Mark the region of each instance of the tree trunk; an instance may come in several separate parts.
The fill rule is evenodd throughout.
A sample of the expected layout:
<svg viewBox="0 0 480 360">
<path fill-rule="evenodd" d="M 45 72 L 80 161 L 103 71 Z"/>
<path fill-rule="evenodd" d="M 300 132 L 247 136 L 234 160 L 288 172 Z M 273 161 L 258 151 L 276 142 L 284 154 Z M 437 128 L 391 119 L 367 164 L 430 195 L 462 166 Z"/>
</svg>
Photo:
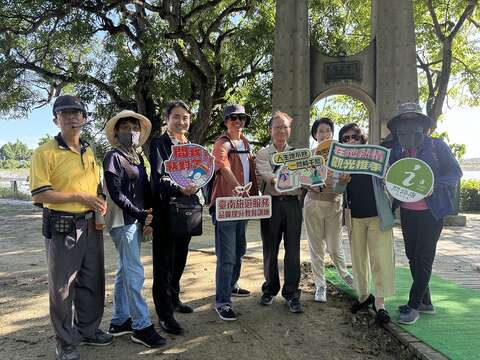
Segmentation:
<svg viewBox="0 0 480 360">
<path fill-rule="evenodd" d="M 201 88 L 200 91 L 200 97 L 199 108 L 197 116 L 197 121 L 191 127 L 189 135 L 189 140 L 200 145 L 204 145 L 206 141 L 207 131 L 209 127 L 211 121 L 211 117 L 213 108 L 213 99 L 212 92 L 210 92 L 208 88 Z"/>
<path fill-rule="evenodd" d="M 428 116 L 437 121 L 442 114 L 443 107 L 447 93 L 449 81 L 451 73 L 452 57 L 452 41 L 447 37 L 443 43 L 442 50 L 442 66 L 441 71 L 437 80 L 437 90 L 432 102 L 427 107 L 427 112 Z"/>
</svg>

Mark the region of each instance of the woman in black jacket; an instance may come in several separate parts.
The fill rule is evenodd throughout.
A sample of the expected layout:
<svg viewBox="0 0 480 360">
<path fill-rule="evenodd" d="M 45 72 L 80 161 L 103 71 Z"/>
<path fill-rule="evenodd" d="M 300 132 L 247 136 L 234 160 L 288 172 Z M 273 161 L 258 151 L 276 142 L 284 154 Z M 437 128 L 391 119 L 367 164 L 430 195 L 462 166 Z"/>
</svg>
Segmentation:
<svg viewBox="0 0 480 360">
<path fill-rule="evenodd" d="M 167 130 L 157 138 L 152 139 L 150 146 L 151 179 L 154 204 L 153 239 L 153 286 L 152 290 L 156 311 L 159 318 L 160 325 L 166 332 L 178 335 L 183 333 L 183 329 L 174 317 L 174 310 L 183 313 L 192 313 L 193 309 L 179 300 L 180 288 L 180 279 L 184 270 L 188 253 L 188 248 L 191 237 L 189 236 L 180 238 L 173 236 L 168 219 L 169 202 L 172 197 L 189 196 L 196 193 L 197 187 L 190 185 L 183 189 L 175 183 L 165 171 L 164 162 L 170 158 L 172 145 L 189 143 L 186 135 L 190 125 L 191 111 L 183 101 L 177 100 L 169 103 L 164 110 L 164 114 L 167 126 Z"/>
<path fill-rule="evenodd" d="M 109 329 L 110 335 L 117 336 L 132 333 L 131 339 L 148 347 L 158 347 L 165 344 L 166 340 L 157 333 L 151 321 L 147 304 L 142 295 L 144 280 L 144 271 L 140 255 L 142 235 L 147 235 L 151 232 L 150 187 L 142 156 L 137 153 L 137 149 L 146 141 L 150 133 L 151 125 L 149 120 L 142 115 L 125 109 L 108 121 L 105 128 L 107 139 L 113 148 L 105 156 L 103 164 L 104 169 L 105 191 L 108 203 L 108 211 L 106 219 L 106 226 L 109 231 L 118 253 L 118 268 L 115 278 L 113 309 L 112 319 Z"/>
</svg>

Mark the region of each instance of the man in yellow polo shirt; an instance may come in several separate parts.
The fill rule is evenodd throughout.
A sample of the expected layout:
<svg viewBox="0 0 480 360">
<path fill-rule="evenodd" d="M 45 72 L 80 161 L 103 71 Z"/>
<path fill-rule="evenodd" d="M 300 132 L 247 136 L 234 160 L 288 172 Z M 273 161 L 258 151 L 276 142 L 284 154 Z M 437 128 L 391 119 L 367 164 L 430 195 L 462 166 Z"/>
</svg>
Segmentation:
<svg viewBox="0 0 480 360">
<path fill-rule="evenodd" d="M 102 231 L 95 228 L 95 212 L 106 214 L 106 203 L 101 193 L 100 180 L 100 169 L 95 160 L 93 152 L 88 143 L 80 139 L 80 132 L 86 121 L 86 108 L 81 100 L 71 95 L 64 95 L 57 98 L 53 107 L 54 121 L 61 131 L 58 135 L 35 150 L 32 159 L 30 173 L 30 187 L 34 203 L 43 206 L 43 226 L 42 231 L 45 241 L 49 279 L 48 284 L 50 308 L 50 316 L 57 342 L 56 360 L 72 360 L 81 359 L 76 347 L 80 344 L 91 345 L 109 345 L 114 338 L 98 328 L 103 315 L 105 287 L 103 239 Z M 75 318 L 72 322 L 72 302 L 75 310 Z"/>
</svg>

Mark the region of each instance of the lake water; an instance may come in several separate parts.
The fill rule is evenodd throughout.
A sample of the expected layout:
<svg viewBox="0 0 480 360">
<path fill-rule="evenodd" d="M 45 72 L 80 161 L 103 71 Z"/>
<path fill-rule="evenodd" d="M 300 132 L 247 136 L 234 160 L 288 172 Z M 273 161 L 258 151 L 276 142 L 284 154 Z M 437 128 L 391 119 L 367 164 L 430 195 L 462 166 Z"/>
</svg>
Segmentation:
<svg viewBox="0 0 480 360">
<path fill-rule="evenodd" d="M 463 172 L 463 180 L 469 180 L 471 179 L 480 180 L 480 172 L 479 170 L 471 171 L 466 170 L 464 171 Z"/>
<path fill-rule="evenodd" d="M 480 170 L 474 170 L 472 171 L 466 170 L 463 171 L 463 176 L 462 180 L 469 180 L 471 179 L 480 180 Z M 29 184 L 25 181 L 19 181 L 18 184 L 18 189 L 20 192 L 29 193 Z M 0 181 L 0 187 L 11 187 L 11 183 L 8 181 L 2 180 L 4 181 Z"/>
</svg>

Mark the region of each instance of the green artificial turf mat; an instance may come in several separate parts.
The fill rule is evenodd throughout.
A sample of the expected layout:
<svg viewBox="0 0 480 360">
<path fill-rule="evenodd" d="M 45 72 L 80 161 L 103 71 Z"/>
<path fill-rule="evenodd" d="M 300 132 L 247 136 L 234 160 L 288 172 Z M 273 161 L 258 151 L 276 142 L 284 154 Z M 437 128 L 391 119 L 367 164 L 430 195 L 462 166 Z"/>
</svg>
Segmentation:
<svg viewBox="0 0 480 360">
<path fill-rule="evenodd" d="M 456 360 L 480 360 L 480 292 L 472 289 L 468 289 L 434 275 L 431 276 L 430 286 L 432 301 L 436 310 L 436 315 L 421 314 L 419 320 L 413 325 L 398 325 L 426 344 L 450 358 Z M 409 290 L 412 282 L 409 268 L 399 267 L 396 272 L 395 296 L 386 299 L 386 306 L 394 322 L 398 319 L 398 306 L 403 305 L 407 302 Z M 326 268 L 326 275 L 327 280 L 351 295 L 355 297 L 355 292 L 348 287 L 340 278 L 334 268 Z"/>
</svg>

